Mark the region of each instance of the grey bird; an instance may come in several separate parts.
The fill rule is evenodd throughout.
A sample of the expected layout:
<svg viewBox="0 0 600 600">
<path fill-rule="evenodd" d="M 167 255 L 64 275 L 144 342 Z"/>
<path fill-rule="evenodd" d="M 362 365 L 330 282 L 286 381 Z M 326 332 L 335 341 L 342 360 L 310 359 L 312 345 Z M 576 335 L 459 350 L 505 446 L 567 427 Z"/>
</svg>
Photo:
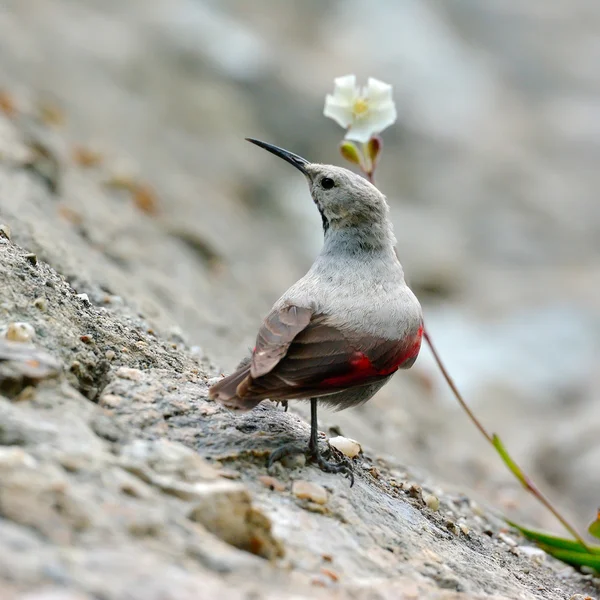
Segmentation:
<svg viewBox="0 0 600 600">
<path fill-rule="evenodd" d="M 290 163 L 306 177 L 313 200 L 321 215 L 324 234 L 324 246 L 309 271 L 278 299 L 259 330 L 252 355 L 242 361 L 235 372 L 209 388 L 209 397 L 234 410 L 250 410 L 266 398 L 286 405 L 290 399 L 311 400 L 311 430 L 308 453 L 324 472 L 344 472 L 354 481 L 347 461 L 338 463 L 328 461 L 318 448 L 317 404 L 322 403 L 340 410 L 367 402 L 398 370 L 411 367 L 419 354 L 423 331 L 422 311 L 418 300 L 406 284 L 403 270 L 395 251 L 395 239 L 386 200 L 379 190 L 360 175 L 336 166 L 312 163 L 293 153 L 265 142 L 248 138 L 252 142 Z M 291 451 L 289 444 L 276 450 L 269 456 L 269 465 Z"/>
</svg>

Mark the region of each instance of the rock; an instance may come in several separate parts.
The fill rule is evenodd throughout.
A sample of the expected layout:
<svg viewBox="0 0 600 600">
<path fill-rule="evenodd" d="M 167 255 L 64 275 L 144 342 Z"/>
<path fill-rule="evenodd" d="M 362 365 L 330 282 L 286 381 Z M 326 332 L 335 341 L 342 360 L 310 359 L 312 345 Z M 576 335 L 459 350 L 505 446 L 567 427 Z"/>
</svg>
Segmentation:
<svg viewBox="0 0 600 600">
<path fill-rule="evenodd" d="M 24 257 L 32 266 L 36 266 L 38 261 L 37 255 L 33 253 L 28 253 L 24 255 Z"/>
<path fill-rule="evenodd" d="M 326 504 L 328 500 L 328 493 L 322 486 L 308 481 L 300 480 L 295 480 L 292 485 L 292 492 L 298 499 L 305 499 L 320 505 Z"/>
<path fill-rule="evenodd" d="M 509 546 L 514 547 L 518 545 L 516 540 L 506 534 L 502 532 L 498 534 L 498 538 L 502 541 Z"/>
<path fill-rule="evenodd" d="M 508 546 L 496 536 L 507 526 L 485 502 L 535 526 L 556 526 L 523 492 L 451 402 L 426 350 L 411 370 L 396 374 L 371 403 L 335 414 L 335 423 L 365 446 L 351 490 L 345 479 L 304 464 L 301 478 L 327 490 L 325 505 L 264 485 L 268 453 L 285 442 L 307 445 L 307 406 L 294 402 L 286 414 L 265 402 L 243 416 L 206 400 L 207 381 L 231 370 L 254 343 L 257 324 L 288 284 L 304 274 L 322 243 L 321 222 L 302 178 L 264 153 L 250 151 L 240 133 L 255 131 L 316 161 L 335 161 L 335 127 L 319 111 L 339 64 L 355 64 L 364 77 L 386 71 L 394 82 L 400 121 L 387 132 L 376 180 L 388 197 L 406 275 L 423 303 L 433 339 L 476 414 L 505 433 L 508 448 L 584 528 L 600 494 L 598 420 L 599 267 L 597 213 L 599 127 L 595 93 L 599 78 L 590 15 L 592 0 L 558 3 L 505 0 L 501 8 L 472 0 L 457 2 L 370 3 L 367 11 L 354 2 L 331 2 L 324 19 L 321 3 L 253 3 L 253 14 L 219 2 L 176 0 L 132 3 L 54 0 L 27 11 L 18 0 L 1 3 L 0 221 L 11 224 L 12 234 L 0 227 L 0 322 L 28 322 L 36 331 L 35 345 L 13 343 L 24 352 L 47 352 L 59 366 L 40 378 L 47 361 L 14 353 L 0 362 L 0 595 L 19 600 L 26 594 L 65 594 L 110 600 L 286 598 L 511 598 L 598 597 L 597 581 L 548 557 L 538 565 L 518 546 Z M 219 474 L 237 478 L 251 502 L 240 501 L 234 546 L 224 541 L 187 515 L 213 494 L 203 488 L 223 482 Z M 448 491 L 475 486 L 481 501 L 479 510 Z M 75 148 L 95 148 L 102 137 L 102 160 L 76 152 Z M 443 508 L 432 512 L 421 490 L 432 490 Z M 290 488 L 290 473 L 277 462 L 271 472 Z M 321 428 L 327 431 L 331 416 L 319 409 Z M 279 561 L 275 539 L 284 541 L 286 557 Z M 152 214 L 153 198 L 159 198 L 160 214 Z M 201 356 L 186 344 L 202 344 Z M 34 305 L 43 296 L 47 311 Z"/>
<path fill-rule="evenodd" d="M 15 342 L 26 343 L 33 341 L 36 336 L 35 329 L 29 323 L 23 322 L 11 322 L 5 328 L 3 334 L 6 340 Z"/>
<path fill-rule="evenodd" d="M 203 524 L 206 529 L 224 541 L 239 548 L 267 558 L 276 558 L 283 555 L 283 549 L 280 543 L 274 539 L 271 533 L 271 525 L 269 521 L 263 514 L 252 507 L 251 500 L 248 490 L 242 484 L 226 481 L 212 483 L 196 484 L 194 488 L 197 494 L 193 509 L 189 512 L 189 519 Z"/>
<path fill-rule="evenodd" d="M 427 507 L 433 511 L 437 511 L 438 510 L 440 506 L 440 502 L 438 497 L 432 494 L 424 494 L 423 499 Z"/>
<path fill-rule="evenodd" d="M 540 548 L 533 546 L 519 546 L 520 553 L 528 557 L 533 563 L 541 564 L 545 559 L 547 555 L 545 551 Z"/>
<path fill-rule="evenodd" d="M 61 363 L 52 356 L 27 344 L 0 340 L 0 392 L 10 397 L 14 397 L 29 385 L 36 385 L 42 380 L 55 378 L 59 376 L 61 371 Z"/>
<path fill-rule="evenodd" d="M 350 458 L 356 457 L 362 450 L 361 446 L 357 441 L 341 436 L 336 436 L 328 440 L 330 445 L 335 448 L 341 452 L 346 456 Z"/>
<path fill-rule="evenodd" d="M 43 297 L 39 297 L 34 300 L 33 305 L 38 309 L 41 311 L 45 312 L 47 309 L 47 302 L 45 298 Z"/>
</svg>

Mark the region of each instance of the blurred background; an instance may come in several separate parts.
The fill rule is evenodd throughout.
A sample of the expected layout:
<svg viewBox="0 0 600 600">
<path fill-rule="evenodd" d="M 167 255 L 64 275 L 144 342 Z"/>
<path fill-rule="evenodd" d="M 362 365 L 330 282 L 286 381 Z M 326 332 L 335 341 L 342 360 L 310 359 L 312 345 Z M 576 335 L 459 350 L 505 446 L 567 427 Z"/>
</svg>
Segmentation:
<svg viewBox="0 0 600 600">
<path fill-rule="evenodd" d="M 16 102 L 53 120 L 67 155 L 78 144 L 102 156 L 102 167 L 89 177 L 106 178 L 106 172 L 143 181 L 156 208 L 143 213 L 116 199 L 109 206 L 94 201 L 77 171 L 66 169 L 61 209 L 66 216 L 76 214 L 89 249 L 108 258 L 87 266 L 86 273 L 126 299 L 133 299 L 146 317 L 202 349 L 221 370 L 230 370 L 253 342 L 258 325 L 276 298 L 308 269 L 322 242 L 320 219 L 299 173 L 242 139 L 249 135 L 275 143 L 315 161 L 342 164 L 337 148 L 344 132 L 322 115 L 325 94 L 332 90 L 334 77 L 354 72 L 363 83 L 371 75 L 394 85 L 400 120 L 384 133 L 385 148 L 377 183 L 391 203 L 400 256 L 410 283 L 424 305 L 428 328 L 456 382 L 485 424 L 502 437 L 510 451 L 582 530 L 593 518 L 600 500 L 600 208 L 597 193 L 600 183 L 600 7 L 596 0 L 478 2 L 474 0 L 330 1 L 275 2 L 264 0 L 2 0 L 0 7 L 0 87 Z M 556 530 L 556 523 L 520 490 L 450 396 L 426 348 L 412 370 L 400 374 L 365 407 L 340 413 L 322 413 L 323 425 L 335 425 L 377 453 L 390 456 L 460 490 L 473 490 L 509 515 Z M 47 252 L 46 259 L 76 267 L 85 257 L 70 255 L 67 237 L 56 236 L 56 253 Z M 143 222 L 154 221 L 152 236 Z M 41 219 L 35 235 L 45 234 Z"/>
</svg>

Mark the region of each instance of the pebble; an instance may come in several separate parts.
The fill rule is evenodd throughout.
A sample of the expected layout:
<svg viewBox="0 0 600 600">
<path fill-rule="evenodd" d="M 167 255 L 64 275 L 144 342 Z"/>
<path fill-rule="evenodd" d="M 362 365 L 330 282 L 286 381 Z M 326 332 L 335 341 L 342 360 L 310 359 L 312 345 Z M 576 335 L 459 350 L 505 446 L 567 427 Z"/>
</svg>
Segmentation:
<svg viewBox="0 0 600 600">
<path fill-rule="evenodd" d="M 128 380 L 133 381 L 140 381 L 143 379 L 144 375 L 142 371 L 138 369 L 126 367 L 120 367 L 116 372 L 116 376 L 119 378 Z"/>
<path fill-rule="evenodd" d="M 8 340 L 18 342 L 30 342 L 34 340 L 36 336 L 35 329 L 29 323 L 23 322 L 12 322 L 14 323 L 9 323 L 4 332 L 4 337 Z"/>
<path fill-rule="evenodd" d="M 575 594 L 571 596 L 569 600 L 595 600 L 595 599 L 589 596 L 581 594 Z"/>
<path fill-rule="evenodd" d="M 31 265 L 36 266 L 38 262 L 37 255 L 33 253 L 29 253 L 24 255 L 24 257 Z"/>
<path fill-rule="evenodd" d="M 110 361 L 114 360 L 116 358 L 116 354 L 115 351 L 111 350 L 107 350 L 105 354 L 105 358 Z"/>
<path fill-rule="evenodd" d="M 502 533 L 499 533 L 498 536 L 499 539 L 508 545 L 512 547 L 514 547 L 518 545 L 516 540 L 515 540 L 506 534 Z"/>
<path fill-rule="evenodd" d="M 329 444 L 336 449 L 341 452 L 346 456 L 350 458 L 356 457 L 362 450 L 361 445 L 356 441 L 352 439 L 341 436 L 337 436 L 329 439 Z"/>
<path fill-rule="evenodd" d="M 324 487 L 318 484 L 303 480 L 297 480 L 293 482 L 292 488 L 292 492 L 298 499 L 306 499 L 320 505 L 326 504 L 328 500 L 328 494 Z"/>
<path fill-rule="evenodd" d="M 0 223 L 0 237 L 3 237 L 10 241 L 11 238 L 11 231 L 10 227 L 6 224 Z"/>
<path fill-rule="evenodd" d="M 34 468 L 37 464 L 37 460 L 20 448 L 14 447 L 6 447 L 0 449 L 0 468 Z"/>
<path fill-rule="evenodd" d="M 91 304 L 88 294 L 84 293 L 79 293 L 81 294 L 76 294 L 76 298 L 77 298 L 83 302 L 84 304 L 89 305 Z"/>
<path fill-rule="evenodd" d="M 545 560 L 546 556 L 546 552 L 540 548 L 532 546 L 522 546 L 519 548 L 522 555 L 529 557 L 528 558 L 537 564 L 541 564 Z"/>
<path fill-rule="evenodd" d="M 296 453 L 284 456 L 280 461 L 283 466 L 288 469 L 303 468 L 306 463 L 306 456 L 301 452 Z"/>
<path fill-rule="evenodd" d="M 116 408 L 121 405 L 123 399 L 119 396 L 111 394 L 105 394 L 100 397 L 99 404 L 100 406 L 108 408 Z"/>
<path fill-rule="evenodd" d="M 424 494 L 423 499 L 425 503 L 428 508 L 435 512 L 439 509 L 440 505 L 440 501 L 438 497 L 432 494 Z"/>
<path fill-rule="evenodd" d="M 33 305 L 38 309 L 44 313 L 47 309 L 47 302 L 45 298 L 43 297 L 39 297 L 34 300 Z"/>
<path fill-rule="evenodd" d="M 339 581 L 339 574 L 334 571 L 328 568 L 324 567 L 321 568 L 321 573 L 326 576 L 330 578 L 331 580 L 335 582 Z"/>
</svg>

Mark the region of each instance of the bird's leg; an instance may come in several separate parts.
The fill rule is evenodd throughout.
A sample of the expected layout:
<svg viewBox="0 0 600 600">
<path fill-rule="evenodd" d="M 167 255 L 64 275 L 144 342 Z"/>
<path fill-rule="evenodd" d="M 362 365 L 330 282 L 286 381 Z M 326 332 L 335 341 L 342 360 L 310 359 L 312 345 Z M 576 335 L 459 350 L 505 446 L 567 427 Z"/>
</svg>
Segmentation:
<svg viewBox="0 0 600 600">
<path fill-rule="evenodd" d="M 280 405 L 283 407 L 283 411 L 287 413 L 289 404 L 287 400 L 279 400 L 275 402 L 277 403 L 275 404 Z"/>
<path fill-rule="evenodd" d="M 342 473 L 350 478 L 350 487 L 352 487 L 354 480 L 353 473 L 349 461 L 345 458 L 340 462 L 336 463 L 325 460 L 319 449 L 318 440 L 317 404 L 317 398 L 311 398 L 311 429 L 309 445 L 308 449 L 310 454 L 316 461 L 320 469 L 325 472 L 338 473 Z"/>
<path fill-rule="evenodd" d="M 318 441 L 317 404 L 317 399 L 311 399 L 311 430 L 308 448 L 299 446 L 297 443 L 287 443 L 275 449 L 270 455 L 267 462 L 267 466 L 270 467 L 276 462 L 288 456 L 299 454 L 304 454 L 314 458 L 321 470 L 332 473 L 342 473 L 350 478 L 350 486 L 352 487 L 354 480 L 351 466 L 348 460 L 344 457 L 342 461 L 337 463 L 327 461 L 319 450 Z"/>
</svg>

